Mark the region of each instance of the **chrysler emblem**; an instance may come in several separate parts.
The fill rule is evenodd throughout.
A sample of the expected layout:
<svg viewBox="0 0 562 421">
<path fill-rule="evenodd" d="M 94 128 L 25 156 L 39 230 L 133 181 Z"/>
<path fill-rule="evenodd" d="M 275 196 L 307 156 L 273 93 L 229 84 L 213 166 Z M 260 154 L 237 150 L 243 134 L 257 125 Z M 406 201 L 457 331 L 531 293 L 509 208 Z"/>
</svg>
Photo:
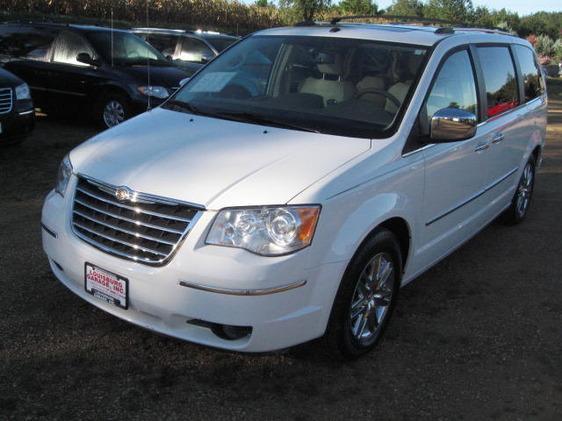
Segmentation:
<svg viewBox="0 0 562 421">
<path fill-rule="evenodd" d="M 120 187 L 115 190 L 115 197 L 120 201 L 130 200 L 131 198 L 131 191 L 126 187 Z"/>
</svg>

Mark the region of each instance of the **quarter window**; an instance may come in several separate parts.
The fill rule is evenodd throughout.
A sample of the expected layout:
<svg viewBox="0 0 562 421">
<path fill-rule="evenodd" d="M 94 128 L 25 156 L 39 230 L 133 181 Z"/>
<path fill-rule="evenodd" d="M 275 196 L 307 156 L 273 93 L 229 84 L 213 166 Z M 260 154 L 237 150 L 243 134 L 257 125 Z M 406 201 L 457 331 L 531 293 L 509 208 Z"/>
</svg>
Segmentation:
<svg viewBox="0 0 562 421">
<path fill-rule="evenodd" d="M 521 45 L 515 45 L 514 47 L 517 59 L 518 59 L 524 83 L 524 87 L 525 101 L 529 101 L 541 95 L 544 91 L 542 78 L 533 53 L 531 49 Z"/>
<path fill-rule="evenodd" d="M 424 133 L 428 135 L 431 119 L 436 112 L 444 108 L 456 108 L 477 114 L 477 97 L 475 81 L 471 61 L 468 53 L 465 49 L 452 54 L 445 62 L 441 68 L 428 97 L 421 111 L 420 122 Z"/>
<path fill-rule="evenodd" d="M 47 31 L 41 31 L 23 26 L 19 27 L 13 27 L 7 26 L 0 28 L 0 61 L 3 62 L 14 58 L 21 59 L 44 61 L 48 60 L 47 55 L 55 36 Z"/>
<path fill-rule="evenodd" d="M 507 47 L 479 47 L 477 49 L 483 73 L 487 97 L 487 116 L 492 117 L 502 113 L 519 105 L 518 90 L 517 81 L 515 75 L 515 70 L 511 55 Z"/>
<path fill-rule="evenodd" d="M 146 36 L 146 40 L 155 48 L 161 52 L 164 56 L 173 58 L 175 54 L 176 47 L 177 41 L 177 37 L 170 35 L 149 34 L 151 35 Z"/>
</svg>

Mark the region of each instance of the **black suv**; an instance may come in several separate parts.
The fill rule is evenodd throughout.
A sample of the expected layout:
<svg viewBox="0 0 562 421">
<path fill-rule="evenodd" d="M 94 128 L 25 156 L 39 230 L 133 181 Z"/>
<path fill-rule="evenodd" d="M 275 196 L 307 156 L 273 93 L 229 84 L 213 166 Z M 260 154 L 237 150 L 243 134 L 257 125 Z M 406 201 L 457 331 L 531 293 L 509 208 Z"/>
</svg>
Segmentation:
<svg viewBox="0 0 562 421">
<path fill-rule="evenodd" d="M 28 82 L 31 88 L 36 105 L 41 108 L 53 113 L 79 109 L 93 113 L 95 119 L 107 127 L 112 127 L 132 116 L 160 104 L 180 86 L 180 81 L 189 75 L 177 67 L 142 39 L 127 31 L 94 26 L 69 25 L 45 23 L 7 23 L 0 25 L 0 61 L 5 62 L 5 67 Z"/>
<path fill-rule="evenodd" d="M 211 31 L 203 31 L 199 30 L 195 31 L 170 29 L 150 28 L 136 28 L 131 31 L 143 38 L 164 55 L 192 74 L 215 57 L 225 49 L 240 39 L 239 37 Z"/>
<path fill-rule="evenodd" d="M 34 128 L 34 110 L 29 87 L 24 81 L 7 71 L 0 68 L 0 144 L 10 143 L 14 143 L 23 139 Z"/>
</svg>

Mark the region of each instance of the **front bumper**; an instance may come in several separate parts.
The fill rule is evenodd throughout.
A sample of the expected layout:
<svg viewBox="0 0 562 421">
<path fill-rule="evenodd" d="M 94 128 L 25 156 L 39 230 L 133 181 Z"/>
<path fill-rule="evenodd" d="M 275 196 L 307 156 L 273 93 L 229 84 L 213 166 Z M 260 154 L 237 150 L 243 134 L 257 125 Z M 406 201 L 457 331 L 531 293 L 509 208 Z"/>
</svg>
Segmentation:
<svg viewBox="0 0 562 421">
<path fill-rule="evenodd" d="M 271 258 L 257 256 L 243 250 L 205 245 L 202 240 L 215 213 L 206 210 L 172 260 L 164 267 L 151 267 L 109 255 L 92 247 L 75 236 L 71 227 L 71 201 L 51 192 L 45 200 L 42 217 L 44 250 L 48 256 L 52 271 L 61 282 L 77 295 L 105 311 L 132 323 L 167 335 L 209 346 L 244 352 L 266 352 L 285 348 L 317 338 L 324 333 L 335 294 L 345 267 L 344 261 L 314 267 L 308 263 L 306 249 L 293 255 Z M 98 300 L 84 290 L 84 267 L 85 261 L 129 279 L 129 308 L 125 310 Z M 192 321 L 223 325 L 251 327 L 251 333 L 239 339 L 230 340 L 219 337 L 209 328 Z M 72 196 L 72 181 L 67 196 Z"/>
<path fill-rule="evenodd" d="M 33 130 L 35 122 L 35 117 L 33 108 L 22 111 L 18 111 L 14 110 L 8 114 L 0 115 L 0 123 L 2 127 L 2 130 L 0 134 L 0 142 L 16 139 L 26 136 Z"/>
</svg>

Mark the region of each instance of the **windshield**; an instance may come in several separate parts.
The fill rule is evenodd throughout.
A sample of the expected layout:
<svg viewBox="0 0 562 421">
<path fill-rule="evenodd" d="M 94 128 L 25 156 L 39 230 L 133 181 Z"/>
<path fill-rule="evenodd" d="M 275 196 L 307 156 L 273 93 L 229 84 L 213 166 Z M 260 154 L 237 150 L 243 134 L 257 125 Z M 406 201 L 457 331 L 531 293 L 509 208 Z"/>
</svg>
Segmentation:
<svg viewBox="0 0 562 421">
<path fill-rule="evenodd" d="M 237 38 L 229 37 L 209 37 L 205 38 L 207 42 L 211 44 L 216 51 L 220 53 L 232 44 L 238 40 Z"/>
<path fill-rule="evenodd" d="M 96 31 L 85 34 L 86 36 L 97 52 L 102 56 L 105 61 L 109 63 L 113 62 L 117 64 L 131 65 L 136 64 L 145 64 L 149 61 L 153 64 L 162 64 L 169 65 L 169 63 L 162 54 L 148 44 L 140 38 L 130 33 L 118 31 L 113 31 L 113 38 L 110 31 Z"/>
<path fill-rule="evenodd" d="M 426 47 L 408 46 L 363 40 L 322 37 L 276 36 L 255 36 L 241 42 L 218 57 L 197 74 L 164 106 L 171 108 L 223 118 L 345 136 L 370 138 L 387 136 L 417 80 L 427 51 Z"/>
</svg>

